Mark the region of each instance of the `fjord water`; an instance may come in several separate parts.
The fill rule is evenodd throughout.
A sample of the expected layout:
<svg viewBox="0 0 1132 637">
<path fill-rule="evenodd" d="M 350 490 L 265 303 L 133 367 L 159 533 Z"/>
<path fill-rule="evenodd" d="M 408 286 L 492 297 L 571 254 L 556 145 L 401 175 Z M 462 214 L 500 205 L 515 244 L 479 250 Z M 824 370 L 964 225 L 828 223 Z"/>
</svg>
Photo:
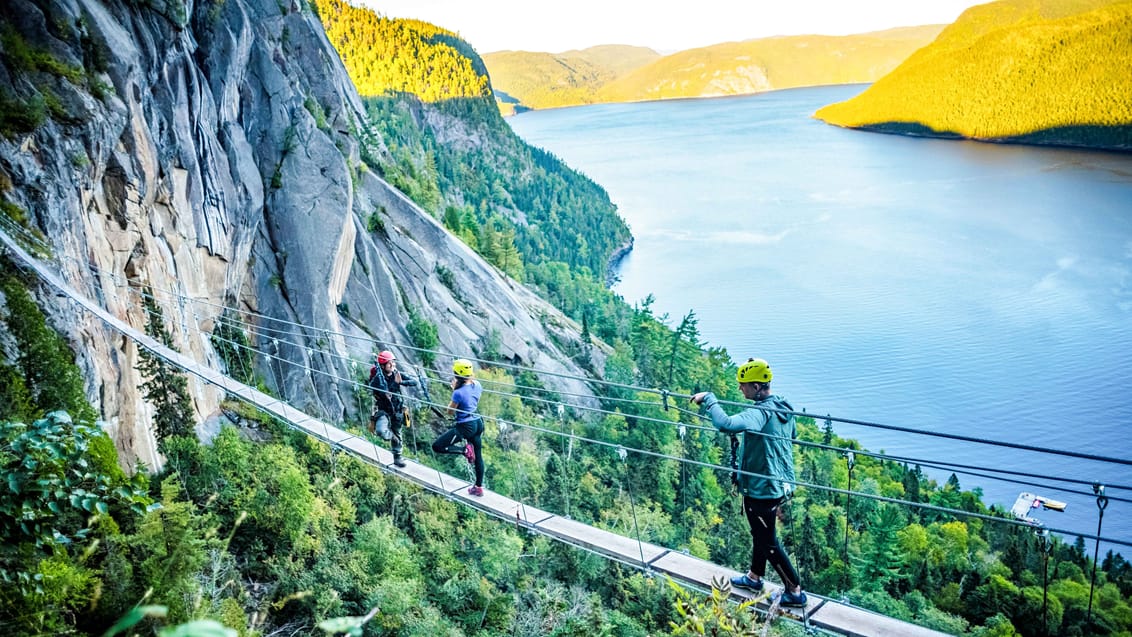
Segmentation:
<svg viewBox="0 0 1132 637">
<path fill-rule="evenodd" d="M 654 311 L 669 314 L 672 326 L 694 309 L 703 341 L 726 348 L 737 362 L 754 355 L 771 361 L 775 391 L 809 413 L 1110 457 L 1132 457 L 1132 155 L 904 137 L 840 129 L 810 117 L 820 106 L 849 98 L 864 88 L 860 85 L 789 90 L 744 97 L 591 106 L 525 113 L 508 120 L 523 139 L 552 152 L 605 187 L 632 229 L 636 246 L 618 268 L 615 290 L 632 304 L 654 294 Z M 1132 490 L 1132 467 L 837 423 L 837 435 L 858 439 L 870 450 L 929 461 L 955 463 L 1110 484 L 1101 535 L 1132 542 L 1132 504 Z M 963 488 L 982 487 L 987 502 L 1010 506 L 1022 490 L 1069 502 L 1066 512 L 1035 511 L 1048 526 L 1080 533 L 1097 533 L 1098 508 L 1089 483 L 1060 491 L 1052 479 L 1020 478 L 1026 485 L 958 472 Z M 946 479 L 950 471 L 925 469 L 933 478 Z"/>
</svg>

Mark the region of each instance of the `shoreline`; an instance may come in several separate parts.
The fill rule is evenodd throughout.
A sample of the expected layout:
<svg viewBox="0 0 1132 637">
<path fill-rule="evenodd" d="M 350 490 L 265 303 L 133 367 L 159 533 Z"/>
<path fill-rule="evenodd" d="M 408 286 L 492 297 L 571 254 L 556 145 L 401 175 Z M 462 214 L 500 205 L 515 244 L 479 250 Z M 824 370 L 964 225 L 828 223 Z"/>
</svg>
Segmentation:
<svg viewBox="0 0 1132 637">
<path fill-rule="evenodd" d="M 613 251 L 608 259 L 605 274 L 605 284 L 607 288 L 612 288 L 615 283 L 619 281 L 619 276 L 616 274 L 622 262 L 628 255 L 633 250 L 635 238 L 630 236 L 628 241 Z"/>
<path fill-rule="evenodd" d="M 1045 129 L 1020 135 L 1001 137 L 973 137 L 949 131 L 937 131 L 917 122 L 899 122 L 895 121 L 856 125 L 841 124 L 813 115 L 814 119 L 844 129 L 914 138 L 972 142 L 992 144 L 1107 152 L 1126 155 L 1132 151 L 1132 126 L 1127 125 L 1108 127 L 1086 125 Z M 1105 138 L 1112 140 L 1100 143 L 1093 143 L 1080 137 L 1086 137 L 1091 133 L 1097 135 L 1106 131 L 1112 133 Z"/>
</svg>

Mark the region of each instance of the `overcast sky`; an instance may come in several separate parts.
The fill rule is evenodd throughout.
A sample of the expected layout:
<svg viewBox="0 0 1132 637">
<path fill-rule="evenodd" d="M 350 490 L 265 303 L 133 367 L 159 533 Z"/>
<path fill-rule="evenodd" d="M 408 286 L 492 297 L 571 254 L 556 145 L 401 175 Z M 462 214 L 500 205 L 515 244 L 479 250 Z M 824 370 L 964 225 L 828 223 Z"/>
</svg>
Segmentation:
<svg viewBox="0 0 1132 637">
<path fill-rule="evenodd" d="M 675 0 L 441 0 L 349 0 L 392 18 L 417 18 L 458 33 L 481 54 L 503 50 L 559 52 L 602 44 L 625 44 L 651 47 L 662 54 L 724 42 L 783 35 L 813 34 L 844 35 L 904 26 L 952 23 L 967 7 L 984 3 L 979 0 Z"/>
</svg>

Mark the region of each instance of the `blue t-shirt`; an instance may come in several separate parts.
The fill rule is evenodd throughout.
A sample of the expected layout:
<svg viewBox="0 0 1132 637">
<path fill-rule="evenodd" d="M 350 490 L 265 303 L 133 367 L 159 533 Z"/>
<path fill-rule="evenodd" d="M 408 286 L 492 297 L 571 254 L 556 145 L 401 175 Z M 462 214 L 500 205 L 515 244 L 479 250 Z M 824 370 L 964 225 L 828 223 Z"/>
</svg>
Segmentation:
<svg viewBox="0 0 1132 637">
<path fill-rule="evenodd" d="M 471 421 L 477 418 L 476 411 L 480 397 L 482 393 L 482 388 L 479 383 L 469 382 L 452 392 L 452 401 L 455 405 L 457 411 L 455 420 L 456 424 Z"/>
</svg>

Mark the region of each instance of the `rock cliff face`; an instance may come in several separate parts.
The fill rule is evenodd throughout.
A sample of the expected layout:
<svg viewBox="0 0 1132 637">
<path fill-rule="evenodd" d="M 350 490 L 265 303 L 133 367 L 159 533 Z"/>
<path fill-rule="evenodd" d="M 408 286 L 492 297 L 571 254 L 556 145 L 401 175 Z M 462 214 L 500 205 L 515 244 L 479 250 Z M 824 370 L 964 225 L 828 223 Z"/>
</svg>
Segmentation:
<svg viewBox="0 0 1132 637">
<path fill-rule="evenodd" d="M 43 231 L 67 280 L 137 327 L 145 326 L 141 303 L 124 285 L 125 278 L 153 288 L 179 350 L 220 366 L 208 336 L 223 306 L 238 307 L 311 327 L 300 346 L 276 345 L 278 356 L 300 364 L 258 370 L 269 385 L 296 406 L 318 416 L 340 418 L 354 410 L 353 387 L 311 369 L 346 378 L 357 373 L 340 356 L 366 357 L 373 346 L 348 336 L 371 336 L 387 343 L 408 343 L 409 309 L 438 326 L 441 351 L 473 356 L 494 331 L 503 356 L 547 370 L 579 374 L 554 343 L 578 340 L 577 327 L 522 286 L 505 278 L 360 162 L 360 144 L 376 155 L 387 152 L 381 139 L 368 133 L 359 99 L 309 4 L 298 0 L 5 0 L 0 10 L 4 34 L 0 78 L 6 104 L 32 104 L 36 95 L 47 96 L 49 116 L 35 126 L 0 139 L 0 195 L 26 212 L 28 225 Z M 150 410 L 138 390 L 137 349 L 48 292 L 38 299 L 58 329 L 72 340 L 89 383 L 88 396 L 109 423 L 125 462 L 160 465 L 149 428 Z M 214 388 L 189 379 L 195 408 L 202 419 L 215 412 L 221 397 Z M 554 379 L 565 392 L 587 392 L 582 384 Z M 452 272 L 455 286 L 441 285 L 437 266 Z M 198 299 L 197 303 L 178 302 L 176 294 Z M 416 360 L 412 351 L 400 350 L 401 359 Z"/>
</svg>

